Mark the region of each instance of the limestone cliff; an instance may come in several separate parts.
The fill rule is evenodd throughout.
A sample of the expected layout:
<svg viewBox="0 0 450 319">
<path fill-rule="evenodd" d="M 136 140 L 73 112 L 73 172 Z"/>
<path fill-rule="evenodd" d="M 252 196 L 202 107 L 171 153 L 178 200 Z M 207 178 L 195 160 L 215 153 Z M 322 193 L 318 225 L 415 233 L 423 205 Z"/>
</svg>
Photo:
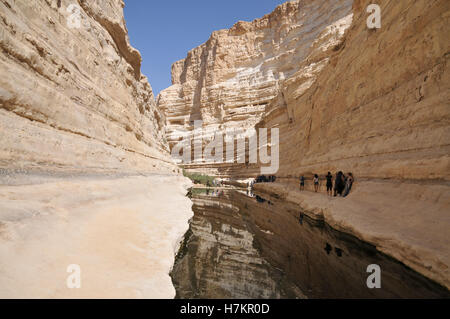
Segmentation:
<svg viewBox="0 0 450 319">
<path fill-rule="evenodd" d="M 371 178 L 425 180 L 449 180 L 450 101 L 449 68 L 448 64 L 450 44 L 448 33 L 450 29 L 448 25 L 450 5 L 448 1 L 379 1 L 382 13 L 382 28 L 375 30 L 368 29 L 366 23 L 368 15 L 366 8 L 372 2 L 359 0 L 353 3 L 353 21 L 341 45 L 328 52 L 329 63 L 318 73 L 314 82 L 305 91 L 305 79 L 309 78 L 308 72 L 300 72 L 290 78 L 281 86 L 279 96 L 273 101 L 259 126 L 265 127 L 280 126 L 280 176 L 298 176 L 305 173 L 335 171 L 339 169 L 356 173 L 358 177 Z M 311 56 L 307 62 L 318 58 Z"/>
<path fill-rule="evenodd" d="M 155 105 L 152 89 L 146 77 L 140 73 L 141 54 L 129 44 L 128 35 L 123 16 L 123 0 L 95 1 L 81 0 L 77 2 L 56 0 L 37 1 L 15 0 L 2 0 L 0 4 L 0 126 L 0 167 L 17 169 L 39 167 L 87 169 L 153 170 L 153 166 L 173 168 L 169 158 L 165 141 L 164 116 Z M 80 18 L 76 24 L 77 11 Z"/>
<path fill-rule="evenodd" d="M 165 117 L 156 106 L 150 84 L 140 71 L 141 57 L 139 52 L 130 46 L 123 16 L 123 0 L 0 0 L 0 298 L 174 298 L 175 292 L 169 274 L 179 244 L 192 216 L 191 202 L 185 195 L 190 180 L 174 174 L 178 169 L 170 158 L 165 140 Z M 76 287 L 70 286 L 68 276 L 77 269 L 80 280 Z"/>
<path fill-rule="evenodd" d="M 308 63 L 304 63 L 313 48 L 321 52 L 336 45 L 351 22 L 351 1 L 347 0 L 331 1 L 321 0 L 317 1 L 292 1 L 279 6 L 274 12 L 252 22 L 238 22 L 229 30 L 214 31 L 206 43 L 190 51 L 185 59 L 175 63 L 172 68 L 172 86 L 160 93 L 157 103 L 159 107 L 166 112 L 168 139 L 172 143 L 177 140 L 176 132 L 182 130 L 191 130 L 195 120 L 202 120 L 206 132 L 213 132 L 217 129 L 252 127 L 258 122 L 272 99 L 278 94 L 280 84 L 302 69 L 307 69 L 311 74 L 314 70 L 322 68 L 327 59 L 327 55 L 318 53 L 315 60 Z"/>
<path fill-rule="evenodd" d="M 450 206 L 449 177 L 450 104 L 449 57 L 450 42 L 448 37 L 450 5 L 448 1 L 378 1 L 382 14 L 382 28 L 375 30 L 368 29 L 366 8 L 372 1 L 358 0 L 353 3 L 353 21 L 341 44 L 329 53 L 329 63 L 317 74 L 314 83 L 304 90 L 305 76 L 300 73 L 285 81 L 278 96 L 271 103 L 268 111 L 257 126 L 280 128 L 280 168 L 278 175 L 283 183 L 275 192 L 279 196 L 290 199 L 312 215 L 319 215 L 334 227 L 354 234 L 418 271 L 450 288 L 450 259 L 448 230 L 450 226 L 448 211 Z M 298 177 L 303 174 L 310 180 L 313 173 L 323 176 L 329 171 L 338 171 L 353 172 L 357 177 L 354 192 L 347 201 L 337 201 L 298 193 Z M 266 191 L 272 193 L 274 188 L 261 186 Z"/>
<path fill-rule="evenodd" d="M 275 185 L 261 184 L 255 189 L 297 205 L 299 210 L 312 217 L 325 220 L 332 227 L 354 235 L 419 272 L 449 288 L 450 280 L 449 197 L 450 124 L 449 33 L 450 2 L 444 0 L 394 1 L 380 0 L 382 28 L 369 30 L 366 22 L 369 15 L 365 10 L 373 1 L 366 0 L 346 1 L 292 1 L 279 6 L 273 13 L 252 22 L 239 22 L 232 29 L 215 32 L 206 43 L 190 52 L 185 60 L 175 63 L 172 69 L 173 86 L 160 93 L 158 103 L 165 111 L 170 142 L 175 142 L 174 131 L 191 128 L 192 120 L 202 119 L 207 130 L 224 129 L 228 127 L 280 128 L 280 166 Z M 311 190 L 311 175 L 318 173 L 322 181 L 328 170 L 334 173 L 340 170 L 353 173 L 356 177 L 353 192 L 348 199 L 328 198 L 323 194 L 299 193 L 298 180 L 302 174 L 307 178 L 306 190 Z M 216 173 L 238 179 L 259 175 L 259 167 L 234 164 L 198 164 L 190 169 L 215 169 Z M 325 193 L 323 181 L 320 190 Z"/>
</svg>

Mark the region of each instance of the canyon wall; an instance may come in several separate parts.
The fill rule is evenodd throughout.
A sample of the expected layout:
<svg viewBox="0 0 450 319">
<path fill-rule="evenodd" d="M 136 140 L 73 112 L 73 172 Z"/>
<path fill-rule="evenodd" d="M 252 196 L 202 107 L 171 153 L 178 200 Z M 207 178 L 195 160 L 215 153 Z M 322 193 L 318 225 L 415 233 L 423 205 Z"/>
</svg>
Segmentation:
<svg viewBox="0 0 450 319">
<path fill-rule="evenodd" d="M 0 298 L 174 298 L 175 292 L 169 273 L 173 265 L 175 254 L 192 216 L 191 201 L 185 197 L 190 181 L 176 174 L 179 170 L 170 158 L 165 137 L 165 116 L 156 106 L 150 84 L 140 70 L 141 54 L 130 45 L 123 15 L 123 0 L 0 0 Z M 79 281 L 74 280 L 78 270 Z"/>
<path fill-rule="evenodd" d="M 304 83 L 302 76 L 293 76 L 284 83 L 277 98 L 272 101 L 270 108 L 257 127 L 280 127 L 280 169 L 278 173 L 283 185 L 260 187 L 261 191 L 274 194 L 297 204 L 311 215 L 322 218 L 333 227 L 350 233 L 374 245 L 380 250 L 445 286 L 450 288 L 450 258 L 448 230 L 450 226 L 448 212 L 450 205 L 449 176 L 450 105 L 449 56 L 450 42 L 448 37 L 450 4 L 446 1 L 377 1 L 381 9 L 382 25 L 380 29 L 371 30 L 367 28 L 366 21 L 369 14 L 365 11 L 371 1 L 358 0 L 353 3 L 353 22 L 344 37 L 341 45 L 331 52 L 329 62 L 317 75 L 314 83 L 306 90 L 301 89 Z M 329 171 L 339 171 L 352 172 L 356 177 L 353 194 L 343 202 L 298 193 L 298 176 L 307 176 L 307 188 L 312 189 L 310 180 L 315 172 L 322 177 Z M 325 191 L 323 182 L 320 190 Z"/>
<path fill-rule="evenodd" d="M 293 76 L 282 85 L 278 97 L 272 101 L 269 111 L 258 126 L 265 127 L 280 127 L 280 176 L 296 176 L 316 172 L 324 174 L 328 171 L 344 170 L 353 172 L 360 178 L 370 178 L 424 180 L 449 180 L 450 92 L 448 65 L 450 42 L 447 35 L 450 30 L 448 24 L 450 6 L 448 1 L 379 1 L 382 17 L 382 28 L 373 30 L 367 28 L 366 22 L 368 15 L 365 10 L 371 1 L 359 1 L 353 3 L 353 21 L 340 46 L 329 52 L 329 62 L 318 74 L 313 84 L 305 91 L 305 75 L 300 73 Z"/>
<path fill-rule="evenodd" d="M 90 170 L 156 170 L 155 166 L 170 170 L 174 168 L 168 156 L 165 140 L 164 116 L 155 105 L 152 89 L 147 79 L 140 71 L 141 57 L 139 52 L 130 45 L 123 15 L 123 1 L 86 1 L 48 0 L 44 1 L 4 0 L 0 2 L 0 71 L 2 75 L 0 82 L 0 167 L 16 169 L 51 168 Z M 80 19 L 77 25 L 77 11 Z"/>
<path fill-rule="evenodd" d="M 298 1 L 288 2 L 276 8 L 274 12 L 252 22 L 238 22 L 230 29 L 213 32 L 209 40 L 204 44 L 190 51 L 185 59 L 177 62 L 172 67 L 172 86 L 160 93 L 157 100 L 158 105 L 166 114 L 168 140 L 171 147 L 179 138 L 179 132 L 192 130 L 194 121 L 202 120 L 206 138 L 219 129 L 248 128 L 254 127 L 266 110 L 270 102 L 279 92 L 280 84 L 301 70 L 310 74 L 323 67 L 328 59 L 327 54 L 322 52 L 337 45 L 352 20 L 351 0 L 327 1 L 318 1 Z M 304 63 L 313 49 L 319 52 L 311 63 Z"/>
<path fill-rule="evenodd" d="M 273 13 L 252 22 L 239 22 L 232 29 L 215 32 L 205 44 L 189 52 L 187 58 L 172 65 L 173 86 L 161 92 L 157 102 L 166 113 L 168 139 L 172 147 L 177 140 L 177 132 L 192 130 L 192 121 L 201 119 L 207 136 L 211 131 L 233 127 L 280 128 L 280 163 L 276 183 L 260 184 L 255 187 L 257 191 L 295 204 L 298 210 L 313 218 L 323 220 L 334 228 L 353 235 L 373 245 L 379 250 L 446 287 L 450 288 L 450 239 L 448 235 L 450 198 L 449 183 L 450 136 L 449 21 L 450 3 L 444 0 L 428 1 L 375 1 L 381 8 L 381 29 L 369 29 L 367 24 L 369 0 L 343 1 L 292 1 L 279 6 Z M 238 179 L 260 175 L 259 165 L 196 163 L 184 167 Z M 352 192 L 347 199 L 325 197 L 324 177 L 328 171 L 335 173 L 340 170 L 353 173 L 356 178 Z M 306 190 L 313 190 L 312 181 L 313 174 L 320 174 L 319 194 L 298 191 L 299 176 L 306 176 Z"/>
<path fill-rule="evenodd" d="M 360 177 L 369 178 L 449 180 L 449 113 L 448 56 L 449 42 L 447 37 L 449 4 L 445 1 L 404 1 L 396 4 L 380 1 L 382 16 L 382 29 L 370 30 L 366 25 L 368 1 L 320 1 L 292 1 L 279 6 L 274 12 L 252 22 L 239 22 L 230 29 L 214 32 L 206 43 L 190 51 L 185 59 L 174 63 L 172 70 L 172 86 L 160 93 L 157 103 L 166 114 L 168 138 L 171 147 L 179 138 L 178 132 L 192 130 L 194 120 L 202 120 L 206 135 L 219 129 L 261 127 L 280 127 L 280 169 L 277 175 L 297 177 L 303 174 L 341 170 L 352 171 Z M 255 170 L 246 171 L 246 166 L 211 165 L 221 169 L 219 173 L 232 176 L 255 174 Z"/>
</svg>

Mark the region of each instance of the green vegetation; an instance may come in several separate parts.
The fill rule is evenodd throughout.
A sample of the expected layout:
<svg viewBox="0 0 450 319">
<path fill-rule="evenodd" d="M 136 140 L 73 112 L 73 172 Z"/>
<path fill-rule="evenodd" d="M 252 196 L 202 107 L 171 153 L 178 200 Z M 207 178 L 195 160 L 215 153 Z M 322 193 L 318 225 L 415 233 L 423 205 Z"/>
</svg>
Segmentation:
<svg viewBox="0 0 450 319">
<path fill-rule="evenodd" d="M 209 195 L 214 193 L 214 189 L 204 188 L 197 188 L 193 187 L 189 189 L 187 194 L 185 195 L 189 198 L 193 198 L 194 196 L 203 195 Z"/>
<path fill-rule="evenodd" d="M 194 184 L 202 184 L 206 186 L 212 186 L 215 178 L 210 176 L 198 173 L 192 172 L 194 173 L 187 173 L 184 169 L 183 171 L 183 175 L 188 178 L 191 179 Z"/>
<path fill-rule="evenodd" d="M 192 188 L 191 193 L 193 195 L 203 195 L 207 194 L 208 189 L 203 189 L 205 188 L 200 189 L 196 188 Z"/>
</svg>

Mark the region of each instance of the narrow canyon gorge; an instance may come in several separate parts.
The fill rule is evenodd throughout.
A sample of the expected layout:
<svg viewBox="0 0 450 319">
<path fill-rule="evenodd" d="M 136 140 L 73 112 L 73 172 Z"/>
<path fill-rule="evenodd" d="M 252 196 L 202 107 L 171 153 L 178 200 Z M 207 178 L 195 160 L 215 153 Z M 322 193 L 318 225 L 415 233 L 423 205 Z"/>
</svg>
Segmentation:
<svg viewBox="0 0 450 319">
<path fill-rule="evenodd" d="M 369 29 L 367 8 L 374 0 L 293 0 L 280 5 L 273 12 L 251 22 L 238 21 L 229 29 L 214 31 L 206 42 L 188 52 L 186 58 L 172 64 L 172 85 L 154 96 L 149 79 L 141 73 L 142 54 L 131 46 L 123 12 L 123 0 L 0 0 L 0 298 L 450 298 L 450 2 L 445 0 L 375 1 L 381 8 L 382 28 Z M 268 129 L 272 157 L 276 143 L 279 161 L 274 182 L 252 184 L 267 164 L 260 157 L 255 163 L 249 160 L 250 154 L 241 161 L 235 153 L 235 141 L 226 141 L 220 153 L 233 144 L 233 160 L 216 161 L 208 159 L 179 163 L 172 154 L 182 140 L 196 135 L 200 128 L 202 154 L 221 132 Z M 356 180 L 348 197 L 327 197 L 323 177 L 329 172 L 352 172 Z M 382 289 L 369 289 L 366 283 L 368 266 L 374 264 L 382 268 Z M 81 270 L 82 285 L 80 289 L 68 289 L 69 268 L 75 264 Z M 214 187 L 196 185 L 187 176 L 202 174 L 214 178 Z M 69 6 L 75 3 L 81 18 L 74 27 Z M 317 173 L 321 179 L 318 192 L 314 192 L 312 180 Z M 300 176 L 306 177 L 305 191 L 299 188 Z M 279 130 L 279 142 L 274 142 L 273 131 Z M 256 146 L 259 153 L 267 146 L 262 144 Z"/>
<path fill-rule="evenodd" d="M 157 108 L 150 83 L 140 70 L 141 54 L 130 45 L 123 15 L 123 2 L 119 0 L 78 1 L 81 19 L 79 25 L 74 27 L 69 24 L 72 12 L 68 8 L 74 1 L 55 1 L 1 0 L 0 6 L 0 184 L 0 298 L 173 298 L 176 293 L 169 275 L 180 242 L 188 228 L 188 221 L 192 217 L 191 202 L 185 195 L 191 182 L 178 174 L 181 170 L 172 162 L 165 139 L 164 114 Z M 81 271 L 81 289 L 67 289 L 70 265 L 78 265 Z"/>
<path fill-rule="evenodd" d="M 214 32 L 206 43 L 190 51 L 185 59 L 175 63 L 172 68 L 172 85 L 158 96 L 157 104 L 166 115 L 169 146 L 173 148 L 184 134 L 194 134 L 194 121 L 201 121 L 204 144 L 214 139 L 217 130 L 257 128 L 279 128 L 279 169 L 276 174 L 276 183 L 257 183 L 253 190 L 262 196 L 281 199 L 277 212 L 287 214 L 288 207 L 293 204 L 297 211 L 284 221 L 265 223 L 264 227 L 271 235 L 262 234 L 269 259 L 278 259 L 270 255 L 276 251 L 298 261 L 277 265 L 293 277 L 304 260 L 300 251 L 292 252 L 288 246 L 273 246 L 273 239 L 291 233 L 285 243 L 299 241 L 296 219 L 302 214 L 325 223 L 335 230 L 355 237 L 448 289 L 450 284 L 449 262 L 450 194 L 449 189 L 450 91 L 448 65 L 450 40 L 447 35 L 450 4 L 446 1 L 378 1 L 382 14 L 382 28 L 373 30 L 367 27 L 367 8 L 372 1 L 320 1 L 290 1 L 276 8 L 274 12 L 252 22 L 238 22 L 231 29 Z M 324 176 L 329 172 L 352 172 L 356 179 L 351 195 L 344 200 L 326 197 L 324 184 L 321 194 L 299 191 L 299 178 L 303 175 L 311 182 L 315 173 Z M 234 185 L 245 186 L 247 179 L 259 175 L 262 164 L 250 164 L 246 163 L 199 161 L 182 164 L 183 169 L 232 179 Z M 305 186 L 313 191 L 312 182 Z M 297 278 L 300 289 L 303 281 Z"/>
</svg>

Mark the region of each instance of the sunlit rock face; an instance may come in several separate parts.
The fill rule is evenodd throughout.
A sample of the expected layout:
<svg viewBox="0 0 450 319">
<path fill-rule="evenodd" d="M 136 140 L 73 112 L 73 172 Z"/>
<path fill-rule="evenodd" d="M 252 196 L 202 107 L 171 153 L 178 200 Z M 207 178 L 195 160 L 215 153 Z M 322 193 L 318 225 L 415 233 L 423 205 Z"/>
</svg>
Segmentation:
<svg viewBox="0 0 450 319">
<path fill-rule="evenodd" d="M 140 73 L 141 56 L 139 52 L 130 46 L 123 16 L 123 0 L 78 1 L 79 23 L 73 1 L 61 0 L 32 1 L 20 0 L 7 0 L 0 3 L 0 125 L 0 167 L 15 168 L 24 168 L 48 166 L 67 168 L 150 170 L 155 166 L 171 168 L 166 152 L 164 116 L 156 107 L 151 87 L 145 76 Z"/>
<path fill-rule="evenodd" d="M 208 195 L 197 195 L 193 198 L 195 214 L 191 222 L 191 226 L 179 253 L 173 270 L 171 274 L 178 298 L 304 298 L 304 294 L 280 271 L 272 266 L 260 255 L 258 244 L 255 240 L 253 233 L 230 198 L 228 193 L 208 191 Z"/>
<path fill-rule="evenodd" d="M 157 103 L 165 111 L 168 128 L 168 139 L 171 146 L 178 140 L 176 132 L 185 129 L 190 130 L 194 120 L 202 120 L 207 135 L 219 129 L 258 127 L 280 127 L 280 169 L 277 175 L 297 177 L 301 175 L 339 170 L 352 171 L 360 177 L 368 178 L 436 180 L 449 178 L 449 116 L 448 23 L 442 13 L 448 11 L 448 1 L 440 0 L 430 5 L 429 1 L 399 2 L 380 1 L 382 28 L 374 30 L 367 27 L 369 0 L 353 1 L 292 1 L 279 6 L 274 12 L 252 22 L 239 22 L 230 29 L 214 32 L 206 43 L 190 51 L 185 59 L 174 64 L 172 70 L 173 85 L 161 93 Z M 246 167 L 219 165 L 220 173 L 227 175 L 244 175 Z M 248 175 L 253 175 L 257 170 L 250 170 Z"/>
<path fill-rule="evenodd" d="M 324 177 L 328 172 L 352 172 L 356 178 L 352 196 L 353 202 L 332 202 L 326 198 L 314 198 L 306 193 L 298 202 L 304 210 L 312 212 L 322 211 L 331 225 L 346 224 L 345 230 L 373 244 L 417 271 L 449 288 L 450 282 L 449 237 L 444 235 L 450 224 L 447 212 L 450 208 L 449 169 L 450 110 L 449 45 L 448 35 L 450 28 L 444 13 L 449 11 L 449 1 L 397 1 L 379 1 L 382 24 L 380 29 L 368 29 L 367 24 L 367 8 L 373 1 L 359 0 L 352 3 L 353 21 L 344 36 L 342 43 L 328 51 L 329 61 L 317 72 L 311 81 L 300 72 L 284 82 L 277 97 L 272 100 L 258 127 L 278 127 L 280 131 L 280 167 L 276 177 L 295 196 L 301 174 L 311 181 L 313 174 L 318 174 L 322 182 L 321 192 L 325 192 Z M 346 212 L 344 218 L 336 218 L 337 211 Z"/>
<path fill-rule="evenodd" d="M 206 136 L 220 129 L 253 127 L 260 119 L 270 102 L 278 94 L 281 83 L 301 70 L 311 77 L 315 70 L 322 68 L 327 59 L 326 50 L 338 44 L 346 29 L 352 21 L 351 0 L 330 1 L 320 0 L 318 1 L 291 1 L 277 7 L 274 12 L 252 22 L 238 22 L 230 29 L 213 32 L 209 40 L 204 44 L 190 51 L 185 59 L 175 63 L 172 68 L 172 86 L 161 92 L 157 100 L 158 105 L 166 115 L 168 138 L 171 147 L 178 139 L 178 131 L 191 130 L 195 120 L 202 120 Z M 312 51 L 316 51 L 314 60 L 308 61 Z"/>
<path fill-rule="evenodd" d="M 174 298 L 175 291 L 168 274 L 173 264 L 175 254 L 192 215 L 190 200 L 184 196 L 190 180 L 174 174 L 178 169 L 170 158 L 165 140 L 165 117 L 156 107 L 151 87 L 145 76 L 140 73 L 141 55 L 129 43 L 123 13 L 123 0 L 5 0 L 0 3 L 0 298 Z M 79 265 L 81 272 L 81 289 L 71 289 L 68 283 L 68 265 Z"/>
<path fill-rule="evenodd" d="M 318 173 L 326 175 L 327 171 L 341 170 L 354 173 L 360 178 L 377 178 L 403 180 L 449 180 L 449 144 L 450 132 L 448 123 L 450 91 L 448 54 L 449 46 L 448 35 L 450 28 L 444 13 L 449 11 L 449 1 L 442 0 L 431 3 L 427 1 L 379 1 L 382 25 L 380 29 L 369 29 L 366 22 L 369 15 L 366 10 L 372 0 L 358 0 L 353 3 L 353 19 L 341 43 L 327 51 L 328 61 L 317 72 L 313 62 L 309 73 L 306 68 L 288 79 L 281 85 L 279 94 L 271 102 L 258 127 L 280 127 L 280 169 L 277 175 L 298 177 L 302 174 Z M 308 62 L 320 60 L 320 55 L 308 57 Z M 312 78 L 310 72 L 316 73 Z"/>
<path fill-rule="evenodd" d="M 238 23 L 232 29 L 215 32 L 208 42 L 190 52 L 185 60 L 174 64 L 172 72 L 174 85 L 161 93 L 157 101 L 165 112 L 168 125 L 168 139 L 172 147 L 176 140 L 174 131 L 191 128 L 192 121 L 202 119 L 207 133 L 230 127 L 278 128 L 280 132 L 279 169 L 276 174 L 278 185 L 269 191 L 277 196 L 296 202 L 298 208 L 308 212 L 322 212 L 328 223 L 341 226 L 347 232 L 378 247 L 391 256 L 442 285 L 450 287 L 449 238 L 445 235 L 450 223 L 448 216 L 450 197 L 449 185 L 450 95 L 448 1 L 378 1 L 381 11 L 381 29 L 369 29 L 367 24 L 369 0 L 350 1 L 303 1 L 286 3 L 267 16 L 250 23 Z M 312 197 L 311 193 L 299 194 L 299 179 L 303 174 L 307 180 L 306 190 L 312 190 L 312 176 L 320 175 L 321 193 L 325 192 L 324 177 L 329 171 L 334 174 L 339 171 L 352 172 L 356 179 L 351 195 L 353 202 L 333 200 L 324 196 Z M 241 179 L 261 174 L 258 165 L 227 163 L 189 166 L 189 168 Z"/>
</svg>

